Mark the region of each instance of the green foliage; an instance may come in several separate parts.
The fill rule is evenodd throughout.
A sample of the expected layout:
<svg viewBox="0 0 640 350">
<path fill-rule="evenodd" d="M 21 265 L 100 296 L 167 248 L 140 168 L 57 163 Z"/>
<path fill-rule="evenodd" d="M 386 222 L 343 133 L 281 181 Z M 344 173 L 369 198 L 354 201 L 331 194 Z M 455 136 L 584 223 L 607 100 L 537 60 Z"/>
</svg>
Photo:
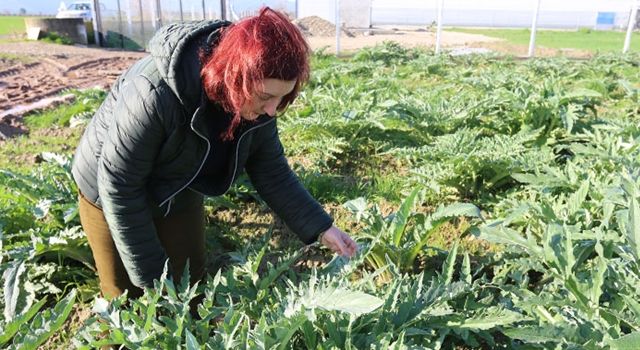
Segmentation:
<svg viewBox="0 0 640 350">
<path fill-rule="evenodd" d="M 100 89 L 89 89 L 87 90 L 74 90 L 70 91 L 75 97 L 76 103 L 69 105 L 64 105 L 52 110 L 26 116 L 25 123 L 30 130 L 34 130 L 56 126 L 61 127 L 72 127 L 86 123 L 93 115 L 103 100 L 106 96 L 106 92 Z"/>
<path fill-rule="evenodd" d="M 344 217 L 349 209 L 355 218 L 343 220 L 362 247 L 350 261 L 338 256 L 314 269 L 306 268 L 321 253 L 312 247 L 286 246 L 282 226 L 265 217 L 249 223 L 251 235 L 241 235 L 246 203 L 262 201 L 245 177 L 224 197 L 207 200 L 208 210 L 232 216 L 233 250 L 223 254 L 224 267 L 196 285 L 189 285 L 187 273 L 179 283 L 165 276 L 139 299 L 117 298 L 110 302 L 96 297 L 93 315 L 68 337 L 81 349 L 113 344 L 133 348 L 310 348 L 488 348 L 567 349 L 635 348 L 640 330 L 640 265 L 640 179 L 639 76 L 637 55 L 601 55 L 590 60 L 538 59 L 523 62 L 489 56 L 449 57 L 387 44 L 363 51 L 350 60 L 321 55 L 313 57 L 314 72 L 308 86 L 279 121 L 282 140 L 292 164 L 312 194 Z M 68 172 L 69 156 L 41 155 L 43 161 L 27 171 L 3 169 L 0 173 L 0 271 L 3 275 L 0 347 L 40 343 L 68 316 L 68 307 L 74 298 L 86 301 L 97 290 L 87 241 L 77 224 L 75 186 Z M 86 120 L 104 95 L 87 96 L 87 109 L 28 121 L 34 129 Z M 469 245 L 484 247 L 491 243 L 490 253 L 470 255 Z M 67 296 L 57 308 L 43 300 Z M 0 151 L 11 156 L 15 145 L 7 142 Z M 441 233 L 452 226 L 466 232 Z M 427 246 L 432 238 L 443 246 Z"/>
<path fill-rule="evenodd" d="M 438 207 L 435 212 L 430 215 L 414 212 L 416 206 L 422 202 L 420 192 L 417 188 L 411 192 L 396 212 L 385 217 L 380 214 L 380 210 L 375 205 L 371 210 L 367 210 L 367 205 L 364 199 L 360 198 L 345 203 L 345 207 L 354 213 L 357 221 L 364 221 L 366 225 L 361 235 L 371 241 L 366 249 L 365 258 L 369 266 L 375 270 L 382 269 L 391 264 L 402 272 L 408 272 L 413 270 L 417 257 L 421 254 L 428 240 L 442 225 L 459 216 L 465 216 L 475 218 L 480 218 L 480 211 L 475 205 L 467 203 L 455 203 L 445 206 Z M 389 281 L 392 277 L 390 272 L 383 272 L 380 277 L 384 281 Z"/>
<path fill-rule="evenodd" d="M 38 40 L 40 40 L 51 43 L 55 44 L 68 45 L 72 45 L 74 44 L 73 40 L 66 36 L 58 33 L 56 32 L 46 32 L 43 37 Z"/>
</svg>

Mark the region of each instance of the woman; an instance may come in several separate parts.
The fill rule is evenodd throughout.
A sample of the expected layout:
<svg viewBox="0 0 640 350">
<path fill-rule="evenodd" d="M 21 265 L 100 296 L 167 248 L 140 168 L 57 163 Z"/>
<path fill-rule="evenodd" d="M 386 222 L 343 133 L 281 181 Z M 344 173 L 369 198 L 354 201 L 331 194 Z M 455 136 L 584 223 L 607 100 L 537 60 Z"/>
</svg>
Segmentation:
<svg viewBox="0 0 640 350">
<path fill-rule="evenodd" d="M 115 297 L 127 290 L 130 296 L 138 296 L 160 276 L 168 258 L 174 278 L 178 277 L 189 259 L 192 282 L 203 277 L 205 255 L 203 195 L 215 196 L 224 194 L 244 169 L 262 198 L 307 245 L 317 240 L 340 255 L 352 256 L 358 247 L 349 236 L 334 226 L 331 218 L 300 184 L 288 165 L 277 132 L 275 116 L 292 102 L 309 76 L 308 46 L 298 29 L 283 15 L 265 7 L 258 15 L 233 24 L 224 21 L 174 24 L 162 28 L 149 43 L 150 55 L 138 62 L 120 77 L 88 126 L 76 151 L 73 166 L 73 175 L 81 193 L 79 199 L 80 217 L 96 262 L 102 293 L 107 297 Z"/>
</svg>

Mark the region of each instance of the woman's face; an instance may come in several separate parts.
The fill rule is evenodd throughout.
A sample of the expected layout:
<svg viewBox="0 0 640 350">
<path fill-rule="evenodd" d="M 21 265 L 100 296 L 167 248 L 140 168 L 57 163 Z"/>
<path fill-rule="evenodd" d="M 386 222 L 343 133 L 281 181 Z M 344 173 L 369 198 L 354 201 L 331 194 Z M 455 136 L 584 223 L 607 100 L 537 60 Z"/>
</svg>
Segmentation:
<svg viewBox="0 0 640 350">
<path fill-rule="evenodd" d="M 249 98 L 241 108 L 240 115 L 247 120 L 254 120 L 263 114 L 267 114 L 273 117 L 276 115 L 276 111 L 283 97 L 287 95 L 294 89 L 296 81 L 295 80 L 289 81 L 267 78 L 258 87 L 250 99 Z"/>
</svg>

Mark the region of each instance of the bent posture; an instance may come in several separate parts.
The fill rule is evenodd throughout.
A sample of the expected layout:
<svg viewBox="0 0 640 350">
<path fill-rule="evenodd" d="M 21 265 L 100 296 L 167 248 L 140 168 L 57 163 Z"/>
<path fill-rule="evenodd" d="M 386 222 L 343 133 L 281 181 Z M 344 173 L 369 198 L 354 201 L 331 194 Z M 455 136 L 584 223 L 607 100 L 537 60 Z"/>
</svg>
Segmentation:
<svg viewBox="0 0 640 350">
<path fill-rule="evenodd" d="M 284 15 L 264 7 L 259 14 L 234 24 L 222 21 L 172 24 L 161 29 L 149 43 L 150 55 L 140 60 L 119 78 L 89 124 L 76 151 L 73 166 L 73 175 L 81 193 L 79 200 L 80 217 L 96 262 L 102 293 L 109 298 L 129 290 L 129 296 L 138 296 L 159 277 L 168 258 L 174 277 L 180 276 L 188 258 L 193 282 L 204 275 L 205 250 L 203 197 L 223 195 L 241 172 L 246 171 L 253 185 L 265 201 L 305 243 L 309 244 L 321 237 L 321 243 L 343 256 L 352 256 L 357 247 L 351 238 L 333 225 L 333 220 L 303 187 L 288 165 L 278 134 L 275 116 L 295 99 L 309 75 L 309 49 L 300 32 Z"/>
</svg>

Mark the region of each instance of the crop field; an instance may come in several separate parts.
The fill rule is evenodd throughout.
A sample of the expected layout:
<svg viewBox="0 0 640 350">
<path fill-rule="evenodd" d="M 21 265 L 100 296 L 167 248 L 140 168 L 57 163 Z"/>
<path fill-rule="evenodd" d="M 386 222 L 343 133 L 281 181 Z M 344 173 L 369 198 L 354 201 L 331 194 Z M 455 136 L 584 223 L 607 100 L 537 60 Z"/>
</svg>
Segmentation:
<svg viewBox="0 0 640 350">
<path fill-rule="evenodd" d="M 20 16 L 0 16 L 0 36 L 18 33 L 21 33 L 25 31 L 24 17 Z"/>
<path fill-rule="evenodd" d="M 536 33 L 536 45 L 540 47 L 560 49 L 575 49 L 584 50 L 592 53 L 599 52 L 621 52 L 625 41 L 625 32 L 621 31 L 605 30 L 594 30 L 585 28 L 578 30 L 538 30 Z M 531 33 L 530 29 L 492 29 L 488 28 L 484 29 L 474 28 L 450 28 L 451 31 L 485 35 L 491 37 L 501 38 L 512 44 L 528 46 Z M 636 51 L 640 50 L 640 37 L 637 35 L 632 35 L 630 45 L 630 50 Z"/>
<path fill-rule="evenodd" d="M 109 343 L 131 349 L 411 349 L 640 349 L 640 55 L 601 54 L 581 61 L 558 58 L 518 60 L 493 55 L 448 56 L 386 44 L 340 59 L 318 53 L 313 58 L 312 78 L 302 95 L 277 121 L 290 164 L 308 189 L 358 242 L 360 250 L 352 260 L 333 256 L 319 245 L 303 246 L 267 208 L 246 178 L 239 180 L 225 196 L 206 199 L 208 277 L 193 287 L 184 280 L 161 279 L 139 299 L 118 298 L 108 302 L 100 297 L 92 256 L 78 219 L 76 189 L 70 174 L 71 157 L 85 125 L 107 92 L 95 90 L 76 92 L 76 104 L 26 118 L 30 133 L 0 143 L 0 270 L 3 286 L 0 292 L 0 346 L 12 349 L 98 348 Z"/>
</svg>

